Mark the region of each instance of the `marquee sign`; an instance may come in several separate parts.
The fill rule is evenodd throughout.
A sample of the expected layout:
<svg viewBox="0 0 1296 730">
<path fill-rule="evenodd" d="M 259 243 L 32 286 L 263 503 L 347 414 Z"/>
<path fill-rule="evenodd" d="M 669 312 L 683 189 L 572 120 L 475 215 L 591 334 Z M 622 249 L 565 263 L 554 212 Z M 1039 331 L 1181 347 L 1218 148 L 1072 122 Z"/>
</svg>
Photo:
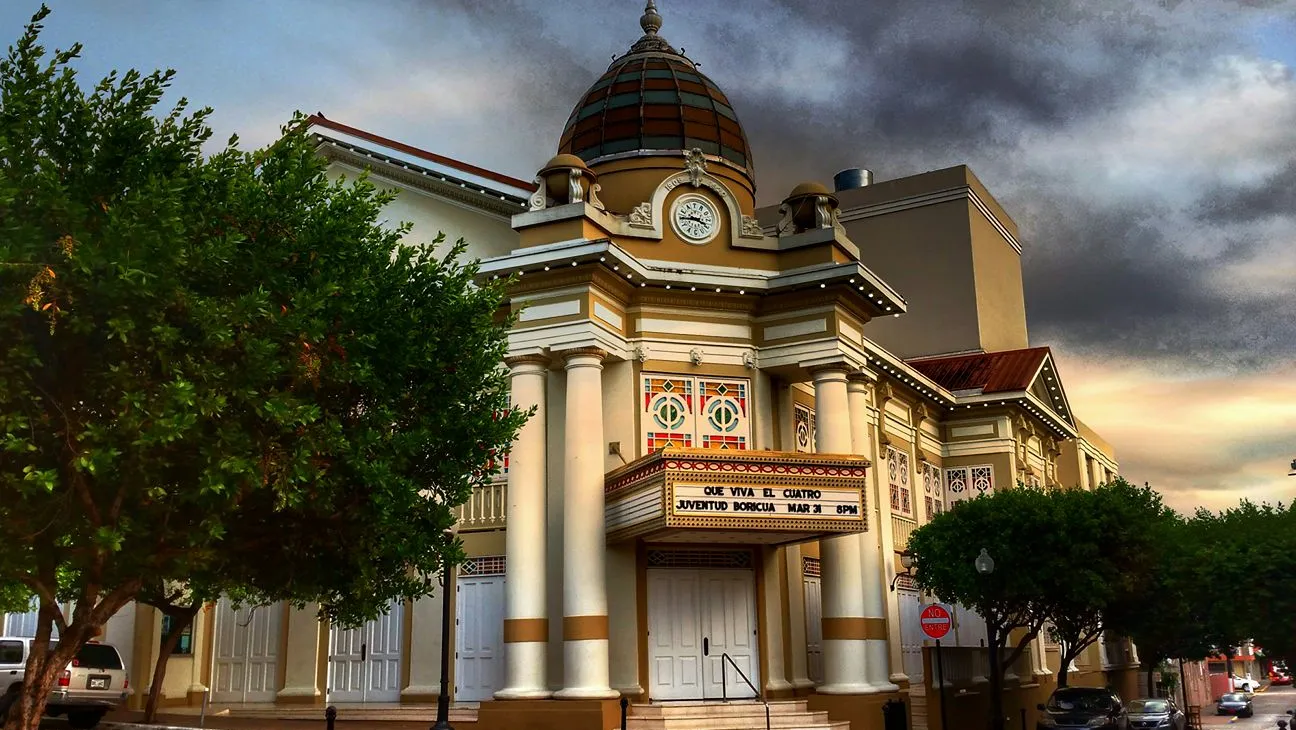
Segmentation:
<svg viewBox="0 0 1296 730">
<path fill-rule="evenodd" d="M 793 487 L 775 487 L 677 482 L 673 484 L 672 515 L 679 516 L 746 517 L 761 518 L 803 518 L 808 520 L 841 519 L 863 521 L 862 495 L 860 489 L 823 487 L 815 488 Z"/>
<path fill-rule="evenodd" d="M 855 456 L 763 451 L 738 451 L 689 448 L 669 448 L 644 457 L 609 474 L 605 483 L 607 532 L 611 541 L 635 538 L 670 540 L 707 540 L 709 535 L 729 541 L 774 544 L 807 540 L 826 535 L 865 531 L 866 523 L 865 485 L 869 460 Z"/>
</svg>

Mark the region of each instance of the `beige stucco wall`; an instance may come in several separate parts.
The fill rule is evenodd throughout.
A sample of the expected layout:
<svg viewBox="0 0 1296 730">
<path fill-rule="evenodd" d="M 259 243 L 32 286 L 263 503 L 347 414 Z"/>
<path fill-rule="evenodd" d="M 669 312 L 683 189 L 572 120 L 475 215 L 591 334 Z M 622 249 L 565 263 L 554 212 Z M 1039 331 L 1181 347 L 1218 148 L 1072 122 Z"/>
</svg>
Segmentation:
<svg viewBox="0 0 1296 730">
<path fill-rule="evenodd" d="M 409 244 L 430 244 L 440 232 L 444 232 L 446 247 L 462 237 L 467 243 L 466 260 L 481 259 L 504 255 L 517 247 L 518 235 L 512 228 L 509 220 L 430 193 L 388 180 L 379 181 L 376 177 L 372 179 L 384 189 L 394 191 L 397 197 L 384 209 L 383 222 L 392 228 L 405 221 L 413 225 L 405 240 Z M 354 180 L 359 174 L 358 169 L 336 162 L 331 164 L 328 173 L 331 181 L 343 176 Z"/>
</svg>

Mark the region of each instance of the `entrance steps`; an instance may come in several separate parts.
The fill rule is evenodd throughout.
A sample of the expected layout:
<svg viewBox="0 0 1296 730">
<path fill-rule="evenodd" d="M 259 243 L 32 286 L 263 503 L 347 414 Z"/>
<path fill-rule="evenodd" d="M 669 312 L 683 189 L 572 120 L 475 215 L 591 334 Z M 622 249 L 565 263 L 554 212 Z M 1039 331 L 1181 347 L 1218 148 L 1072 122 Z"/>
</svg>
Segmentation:
<svg viewBox="0 0 1296 730">
<path fill-rule="evenodd" d="M 632 705 L 627 718 L 627 730 L 751 730 L 765 727 L 766 717 L 764 704 L 758 701 L 731 701 L 727 702 L 690 702 L 684 703 L 668 702 L 646 705 Z M 769 727 L 773 730 L 851 730 L 848 721 L 830 721 L 827 713 L 810 711 L 805 700 L 795 701 L 769 701 Z"/>
<path fill-rule="evenodd" d="M 911 721 L 911 730 L 928 730 L 928 710 L 926 694 L 921 688 L 918 689 L 910 688 L 908 697 Z"/>
</svg>

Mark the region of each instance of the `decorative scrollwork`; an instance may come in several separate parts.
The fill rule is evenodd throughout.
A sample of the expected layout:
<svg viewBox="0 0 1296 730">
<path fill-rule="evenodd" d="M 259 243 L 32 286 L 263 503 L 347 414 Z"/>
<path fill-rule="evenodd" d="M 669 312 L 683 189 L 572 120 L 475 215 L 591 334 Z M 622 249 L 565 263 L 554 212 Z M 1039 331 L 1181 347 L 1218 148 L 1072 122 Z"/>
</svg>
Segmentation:
<svg viewBox="0 0 1296 730">
<path fill-rule="evenodd" d="M 581 184 L 582 172 L 579 168 L 569 168 L 568 203 L 579 203 L 584 201 L 584 191 Z"/>
<path fill-rule="evenodd" d="M 641 227 L 652 227 L 652 207 L 650 202 L 642 202 L 635 206 L 629 214 L 628 219 L 630 225 Z"/>
<path fill-rule="evenodd" d="M 598 197 L 598 193 L 601 189 L 601 184 L 592 184 L 589 193 L 589 204 L 596 209 L 600 211 L 606 211 L 606 208 Z"/>
<path fill-rule="evenodd" d="M 702 183 L 703 174 L 706 172 L 707 164 L 701 148 L 694 148 L 685 153 L 685 162 L 689 175 L 691 184 L 695 187 L 699 187 Z"/>
<path fill-rule="evenodd" d="M 742 218 L 742 230 L 741 235 L 745 237 L 759 237 L 763 236 L 762 228 L 757 218 L 744 215 Z"/>
<path fill-rule="evenodd" d="M 546 191 L 546 183 L 543 177 L 539 176 L 535 178 L 536 191 L 530 196 L 529 203 L 529 211 L 537 211 L 545 209 L 548 204 L 548 199 Z"/>
</svg>

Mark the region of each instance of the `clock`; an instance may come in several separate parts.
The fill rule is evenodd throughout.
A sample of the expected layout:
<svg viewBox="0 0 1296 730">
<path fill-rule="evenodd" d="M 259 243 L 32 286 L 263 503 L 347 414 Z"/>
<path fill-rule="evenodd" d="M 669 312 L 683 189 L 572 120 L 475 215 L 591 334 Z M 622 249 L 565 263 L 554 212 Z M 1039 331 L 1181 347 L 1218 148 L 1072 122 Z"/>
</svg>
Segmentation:
<svg viewBox="0 0 1296 730">
<path fill-rule="evenodd" d="M 681 196 L 675 201 L 672 212 L 672 224 L 676 233 L 687 242 L 698 245 L 707 243 L 715 237 L 719 230 L 720 217 L 715 207 L 707 197 L 691 194 Z"/>
</svg>

